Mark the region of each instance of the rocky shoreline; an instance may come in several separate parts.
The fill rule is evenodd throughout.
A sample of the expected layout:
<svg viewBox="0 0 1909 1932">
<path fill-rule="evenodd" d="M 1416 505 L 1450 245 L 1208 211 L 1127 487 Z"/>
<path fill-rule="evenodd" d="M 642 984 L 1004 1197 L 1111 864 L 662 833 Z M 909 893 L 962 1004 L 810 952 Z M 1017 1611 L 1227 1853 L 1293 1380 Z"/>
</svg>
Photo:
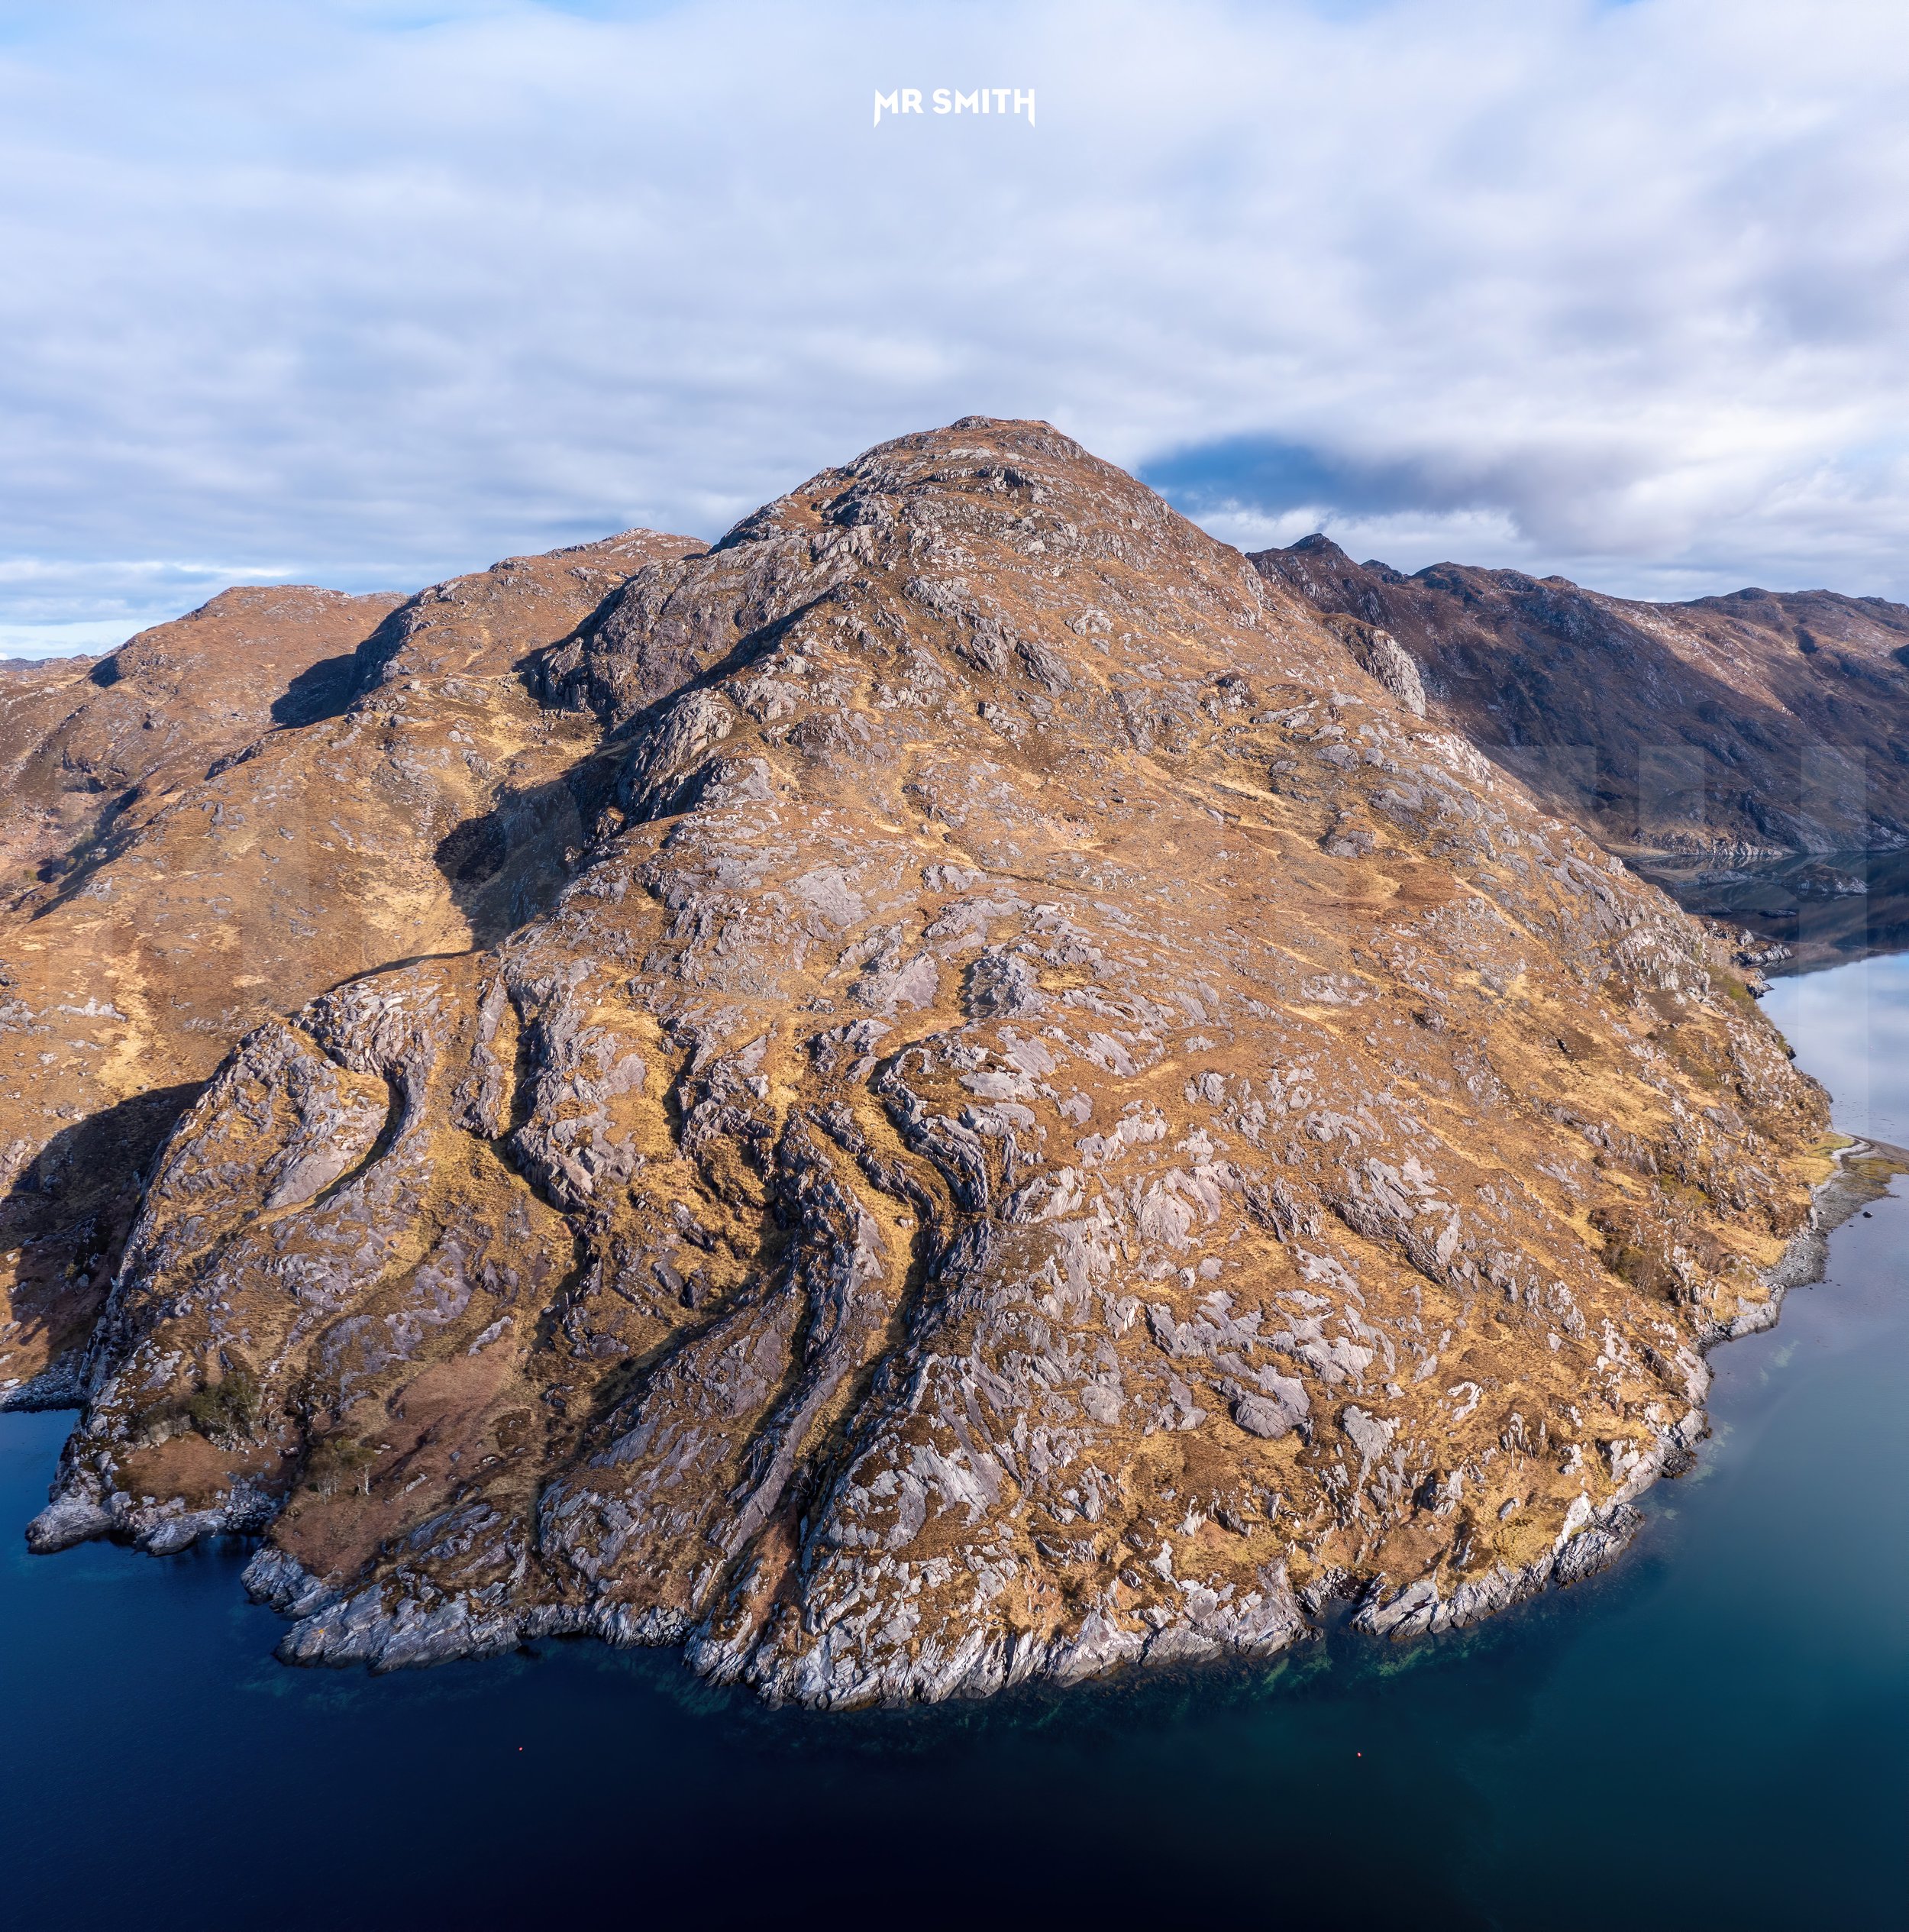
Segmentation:
<svg viewBox="0 0 1909 1932">
<path fill-rule="evenodd" d="M 615 1607 L 550 1605 L 485 1614 L 462 1597 L 429 1611 L 407 1599 L 391 1611 L 375 1586 L 349 1594 L 328 1588 L 283 1549 L 259 1548 L 241 1576 L 248 1595 L 292 1621 L 274 1653 L 286 1664 L 388 1670 L 506 1654 L 525 1643 L 558 1636 L 593 1637 L 618 1646 L 680 1647 L 690 1668 L 714 1682 L 732 1682 L 746 1673 L 748 1656 L 693 1620 Z M 886 1691 L 890 1702 L 986 1695 L 1038 1677 L 1069 1684 L 1127 1664 L 1177 1662 L 1225 1655 L 1270 1656 L 1301 1638 L 1336 1593 L 1332 1578 L 1297 1597 L 1281 1572 L 1267 1578 L 1265 1594 L 1219 1616 L 1168 1625 L 1145 1640 L 1103 1619 L 1090 1619 L 1077 1636 L 1055 1643 L 987 1643 L 927 1660 Z M 1625 1552 L 1644 1520 L 1635 1502 L 1659 1478 L 1687 1469 L 1710 1424 L 1698 1390 L 1690 1410 L 1642 1455 L 1621 1486 L 1601 1505 L 1570 1514 L 1552 1550 L 1532 1563 L 1462 1583 L 1446 1598 L 1423 1581 L 1389 1594 L 1382 1575 L 1365 1591 L 1352 1626 L 1373 1636 L 1403 1639 L 1453 1630 L 1607 1569 Z M 1817 1187 L 1810 1217 L 1764 1278 L 1768 1299 L 1743 1301 L 1733 1320 L 1712 1325 L 1703 1350 L 1776 1326 L 1788 1292 L 1822 1281 L 1832 1234 L 1909 1170 L 1909 1149 L 1859 1139 L 1833 1152 L 1833 1171 Z M 28 1548 L 45 1555 L 105 1536 L 156 1556 L 176 1553 L 207 1536 L 258 1536 L 269 1527 L 279 1505 L 263 1491 L 244 1491 L 213 1511 L 141 1513 L 117 1494 L 118 1509 L 100 1509 L 70 1492 L 58 1495 L 27 1528 Z M 61 1364 L 39 1390 L 14 1391 L 4 1407 L 47 1409 L 79 1407 L 82 1382 L 75 1365 Z M 757 1685 L 773 1701 L 829 1703 L 825 1688 L 792 1675 Z"/>
<path fill-rule="evenodd" d="M 284 1551 L 266 1546 L 254 1553 L 241 1578 L 248 1595 L 292 1622 L 274 1653 L 285 1664 L 389 1670 L 500 1656 L 538 1639 L 587 1636 L 618 1646 L 681 1647 L 689 1667 L 715 1682 L 748 1678 L 770 1700 L 827 1706 L 836 1701 L 823 1672 L 751 1673 L 748 1650 L 725 1642 L 707 1622 L 606 1606 L 485 1609 L 461 1596 L 429 1610 L 407 1598 L 390 1611 L 375 1585 L 347 1594 L 328 1588 Z M 1126 1665 L 1274 1654 L 1302 1638 L 1335 1594 L 1333 1578 L 1297 1597 L 1281 1571 L 1265 1578 L 1265 1591 L 1213 1615 L 1168 1623 L 1145 1640 L 1102 1617 L 1090 1617 L 1077 1633 L 1056 1642 L 980 1640 L 944 1656 L 916 1656 L 893 1683 L 880 1685 L 874 1701 L 895 1704 L 988 1695 L 1037 1678 L 1068 1685 Z M 1571 1512 L 1553 1549 L 1534 1562 L 1462 1583 L 1447 1598 L 1424 1581 L 1388 1595 L 1382 1575 L 1365 1591 L 1352 1627 L 1370 1635 L 1398 1640 L 1441 1634 L 1504 1611 L 1549 1588 L 1568 1586 L 1609 1567 L 1626 1550 L 1643 1521 L 1635 1501 L 1657 1479 L 1688 1468 L 1709 1423 L 1699 1402 L 1639 1459 L 1621 1486 L 1599 1507 Z M 1810 1219 L 1765 1275 L 1770 1299 L 1744 1303 L 1734 1320 L 1714 1326 L 1704 1349 L 1775 1326 L 1788 1291 L 1821 1281 L 1831 1233 L 1909 1169 L 1909 1150 L 1860 1139 L 1835 1152 L 1835 1170 L 1818 1186 Z M 172 1554 L 211 1534 L 258 1535 L 276 1508 L 263 1494 L 236 1496 L 221 1510 L 135 1522 L 131 1511 L 98 1512 L 69 1494 L 52 1502 L 27 1530 L 30 1548 L 45 1554 L 103 1535 L 119 1536 L 150 1555 Z M 854 1703 L 868 1702 L 870 1686 L 858 1684 Z"/>
<path fill-rule="evenodd" d="M 283 1551 L 262 1547 L 247 1565 L 242 1581 L 251 1598 L 294 1620 L 275 1652 L 283 1663 L 388 1670 L 501 1655 L 540 1638 L 589 1636 L 619 1646 L 681 1647 L 689 1666 L 713 1682 L 732 1682 L 745 1675 L 749 1659 L 703 1625 L 602 1608 L 580 1612 L 564 1606 L 476 1615 L 464 1598 L 428 1611 L 409 1601 L 387 1611 L 374 1587 L 346 1596 L 328 1589 Z M 1330 1585 L 1296 1598 L 1281 1574 L 1269 1579 L 1265 1596 L 1222 1617 L 1168 1625 L 1145 1640 L 1105 1620 L 1090 1620 L 1076 1636 L 1054 1643 L 982 1642 L 945 1657 L 920 1659 L 903 1680 L 883 1685 L 877 1701 L 895 1703 L 986 1695 L 1038 1678 L 1068 1685 L 1126 1665 L 1180 1662 L 1225 1656 L 1269 1656 L 1303 1637 L 1333 1593 Z M 1553 1549 L 1533 1563 L 1461 1584 L 1448 1598 L 1424 1581 L 1388 1596 L 1381 1577 L 1367 1591 L 1352 1623 L 1367 1634 L 1400 1640 L 1444 1633 L 1505 1611 L 1549 1588 L 1567 1587 L 1610 1566 L 1626 1550 L 1644 1520 L 1635 1502 L 1659 1478 L 1685 1469 L 1710 1425 L 1705 1410 L 1697 1404 L 1639 1460 L 1612 1497 L 1568 1521 Z M 1859 1139 L 1835 1152 L 1836 1168 L 1817 1187 L 1812 1216 L 1765 1277 L 1770 1299 L 1744 1304 L 1734 1321 L 1715 1326 L 1707 1349 L 1777 1325 L 1787 1291 L 1822 1281 L 1832 1233 L 1909 1169 L 1909 1150 Z M 790 1672 L 754 1685 L 772 1701 L 830 1704 L 826 1680 Z M 157 1554 L 170 1546 L 162 1530 L 141 1546 Z"/>
<path fill-rule="evenodd" d="M 1569 1524 L 1552 1553 L 1515 1572 L 1504 1569 L 1481 1581 L 1461 1585 L 1447 1601 L 1421 1582 L 1387 1598 L 1381 1580 L 1368 1594 L 1354 1620 L 1355 1627 L 1379 1636 L 1432 1635 L 1480 1620 L 1555 1585 L 1565 1586 L 1609 1567 L 1626 1551 L 1644 1520 L 1635 1501 L 1660 1477 L 1679 1474 L 1691 1465 L 1697 1443 L 1709 1433 L 1708 1416 L 1700 1404 L 1709 1378 L 1707 1364 L 1691 1410 L 1645 1454 L 1620 1489 L 1594 1510 L 1588 1507 L 1578 1525 Z M 1704 1355 L 1714 1346 L 1776 1326 L 1788 1291 L 1823 1281 L 1831 1233 L 1869 1203 L 1886 1195 L 1891 1178 L 1909 1171 L 1909 1151 L 1877 1141 L 1858 1139 L 1834 1152 L 1835 1168 L 1816 1189 L 1809 1222 L 1791 1238 L 1778 1262 L 1764 1274 L 1767 1300 L 1743 1302 L 1733 1320 L 1714 1325 L 1701 1342 Z"/>
<path fill-rule="evenodd" d="M 602 1606 L 484 1609 L 460 1597 L 428 1610 L 408 1599 L 391 1611 L 375 1586 L 347 1594 L 328 1588 L 282 1549 L 260 1546 L 242 1572 L 247 1594 L 292 1621 L 274 1654 L 286 1664 L 389 1670 L 505 1655 L 526 1643 L 555 1637 L 592 1637 L 620 1647 L 681 1647 L 689 1667 L 714 1682 L 750 1678 L 749 1653 L 690 1619 Z M 1335 1594 L 1332 1578 L 1297 1597 L 1281 1571 L 1267 1577 L 1265 1593 L 1203 1618 L 1167 1624 L 1145 1640 L 1104 1618 L 1090 1617 L 1077 1633 L 1056 1642 L 980 1640 L 944 1656 L 917 1656 L 894 1682 L 880 1685 L 874 1701 L 893 1704 L 984 1696 L 1038 1678 L 1068 1685 L 1124 1666 L 1274 1654 L 1303 1638 Z M 1372 1636 L 1401 1640 L 1453 1631 L 1609 1568 L 1626 1551 L 1644 1520 L 1635 1502 L 1659 1478 L 1686 1469 L 1710 1424 L 1699 1400 L 1640 1458 L 1621 1486 L 1599 1507 L 1572 1513 L 1552 1549 L 1533 1562 L 1462 1583 L 1448 1598 L 1423 1580 L 1390 1594 L 1381 1575 L 1365 1592 L 1352 1627 Z M 1734 1320 L 1713 1326 L 1704 1349 L 1776 1326 L 1788 1291 L 1822 1281 L 1832 1233 L 1909 1171 L 1909 1149 L 1860 1139 L 1834 1152 L 1834 1170 L 1817 1187 L 1810 1218 L 1765 1277 L 1769 1299 L 1743 1303 Z M 261 1534 L 277 1510 L 273 1498 L 257 1492 L 235 1494 L 218 1510 L 140 1518 L 133 1510 L 99 1510 L 71 1494 L 60 1495 L 29 1527 L 27 1541 L 35 1553 L 48 1553 L 105 1535 L 157 1556 L 177 1553 L 205 1536 Z M 752 1685 L 773 1703 L 834 1704 L 825 1675 L 812 1671 L 754 1675 Z M 31 1407 L 75 1407 L 79 1380 L 69 1372 L 54 1397 Z M 871 1701 L 864 1685 L 853 1702 Z"/>
</svg>

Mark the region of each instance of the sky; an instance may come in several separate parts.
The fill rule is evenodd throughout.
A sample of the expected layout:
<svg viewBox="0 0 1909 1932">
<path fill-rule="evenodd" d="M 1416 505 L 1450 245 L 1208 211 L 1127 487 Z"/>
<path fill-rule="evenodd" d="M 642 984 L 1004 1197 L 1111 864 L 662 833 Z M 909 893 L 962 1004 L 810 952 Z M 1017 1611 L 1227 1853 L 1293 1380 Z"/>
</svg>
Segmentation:
<svg viewBox="0 0 1909 1932">
<path fill-rule="evenodd" d="M 1323 528 L 1358 557 L 1503 565 L 1646 597 L 1819 586 L 1909 600 L 1909 7 L 1883 0 L 1265 0 L 1265 4 L 792 0 L 0 0 L 0 654 L 102 650 L 239 580 L 398 589 L 638 523 L 712 538 L 758 504 L 884 438 L 974 413 L 1044 418 L 1148 481 L 1226 541 L 1258 548 Z M 1035 115 L 873 117 L 874 95 L 903 87 L 1032 90 Z"/>
</svg>

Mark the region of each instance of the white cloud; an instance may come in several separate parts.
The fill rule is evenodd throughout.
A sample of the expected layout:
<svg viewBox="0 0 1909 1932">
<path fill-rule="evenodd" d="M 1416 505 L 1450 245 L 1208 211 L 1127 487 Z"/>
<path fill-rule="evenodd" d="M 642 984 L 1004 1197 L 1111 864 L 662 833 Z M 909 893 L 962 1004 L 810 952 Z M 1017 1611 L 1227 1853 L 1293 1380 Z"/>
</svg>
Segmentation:
<svg viewBox="0 0 1909 1932">
<path fill-rule="evenodd" d="M 1 529 L 39 580 L 0 581 L 0 622 L 149 621 L 197 599 L 199 583 L 149 583 L 140 606 L 115 557 L 215 556 L 234 577 L 284 569 L 350 588 L 402 585 L 635 521 L 712 534 L 768 496 L 882 437 L 972 411 L 1044 415 L 1133 467 L 1180 454 L 1180 491 L 1230 539 L 1322 520 L 1350 548 L 1412 567 L 1443 553 L 1643 591 L 1810 583 L 1909 596 L 1909 21 L 1896 4 L 1647 0 L 1618 8 L 1540 0 L 1407 0 L 1397 5 L 876 4 L 695 0 L 667 5 L 133 2 L 0 12 Z M 877 86 L 1035 86 L 1040 120 L 869 121 Z M 1223 442 L 1246 437 L 1303 454 L 1340 494 L 1242 496 Z"/>
</svg>

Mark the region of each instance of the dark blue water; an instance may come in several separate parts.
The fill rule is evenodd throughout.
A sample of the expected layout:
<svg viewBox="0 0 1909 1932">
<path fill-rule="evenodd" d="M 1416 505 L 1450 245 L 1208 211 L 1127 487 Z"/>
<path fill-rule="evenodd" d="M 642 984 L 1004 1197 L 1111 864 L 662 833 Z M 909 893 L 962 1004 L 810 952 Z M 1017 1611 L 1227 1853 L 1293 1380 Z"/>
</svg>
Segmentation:
<svg viewBox="0 0 1909 1932">
<path fill-rule="evenodd" d="M 285 1671 L 268 1660 L 278 1621 L 242 1601 L 236 1552 L 153 1560 L 97 1546 L 30 1561 L 15 1533 L 0 1548 L 0 1911 L 16 1926 L 366 1928 L 592 1923 L 900 1925 L 1511 1927 L 1904 1927 L 1909 1915 L 1909 1200 L 1890 1199 L 1836 1236 L 1829 1284 L 1792 1296 L 1779 1330 L 1718 1352 L 1715 1437 L 1693 1475 L 1652 1492 L 1649 1527 L 1618 1572 L 1460 1638 L 1403 1653 L 1336 1636 L 1275 1668 L 1152 1679 L 907 1717 L 777 1714 L 698 1688 L 671 1658 L 554 1644 L 534 1656 L 386 1678 Z M 1909 1113 L 1909 969 L 1875 960 L 1778 987 L 1771 1003 L 1807 1066 L 1862 1077 L 1855 1127 L 1880 1132 Z M 0 1522 L 21 1525 L 43 1499 L 66 1417 L 0 1416 Z"/>
</svg>

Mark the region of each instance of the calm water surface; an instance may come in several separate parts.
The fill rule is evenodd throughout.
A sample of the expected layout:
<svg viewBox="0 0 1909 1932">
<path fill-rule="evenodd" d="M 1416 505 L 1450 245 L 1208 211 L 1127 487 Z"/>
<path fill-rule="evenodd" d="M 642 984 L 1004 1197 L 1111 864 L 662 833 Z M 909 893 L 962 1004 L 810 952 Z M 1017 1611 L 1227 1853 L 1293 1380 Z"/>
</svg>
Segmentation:
<svg viewBox="0 0 1909 1932">
<path fill-rule="evenodd" d="M 1718 1352 L 1714 1438 L 1694 1475 L 1651 1492 L 1649 1527 L 1619 1572 L 1461 1637 L 1400 1653 L 1334 1636 L 1278 1668 L 1158 1678 L 907 1717 L 778 1714 L 698 1688 L 671 1658 L 564 1643 L 513 1660 L 387 1678 L 285 1671 L 268 1660 L 279 1621 L 242 1601 L 237 1552 L 195 1552 L 161 1562 L 99 1546 L 30 1561 L 17 1531 L 44 1498 L 66 1417 L 1 1415 L 0 1703 L 0 1817 L 8 1921 L 19 1927 L 486 1927 L 589 1914 L 594 1924 L 965 1924 L 1484 1927 L 1902 1927 L 1909 1923 L 1909 1200 L 1889 1199 L 1836 1236 L 1828 1284 L 1792 1296 L 1778 1330 Z M 1909 1140 L 1909 961 L 1876 958 L 1777 986 L 1768 1005 L 1851 1130 Z"/>
</svg>

